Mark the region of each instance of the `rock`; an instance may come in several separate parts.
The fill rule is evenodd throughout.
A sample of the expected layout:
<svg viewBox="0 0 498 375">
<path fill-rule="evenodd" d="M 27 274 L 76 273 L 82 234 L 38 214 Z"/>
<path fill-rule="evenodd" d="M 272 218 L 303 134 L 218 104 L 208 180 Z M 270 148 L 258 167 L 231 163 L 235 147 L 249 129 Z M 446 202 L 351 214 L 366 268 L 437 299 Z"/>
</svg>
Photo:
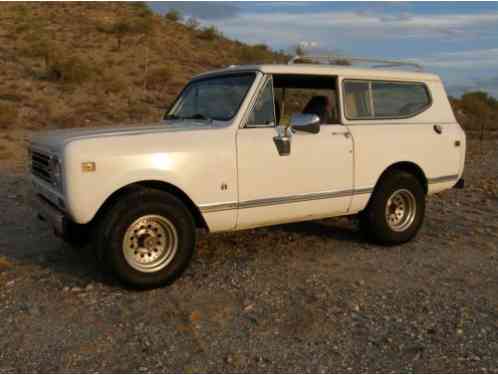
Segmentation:
<svg viewBox="0 0 498 375">
<path fill-rule="evenodd" d="M 72 287 L 71 290 L 73 292 L 82 292 L 83 290 L 82 288 L 78 287 Z"/>
<path fill-rule="evenodd" d="M 244 308 L 244 312 L 252 311 L 254 309 L 255 305 L 254 304 L 250 304 L 245 307 Z"/>
<path fill-rule="evenodd" d="M 5 287 L 10 287 L 14 285 L 15 284 L 15 280 L 12 280 L 8 281 L 5 285 L 7 286 Z"/>
<path fill-rule="evenodd" d="M 190 316 L 190 320 L 193 322 L 199 321 L 201 318 L 201 314 L 197 311 L 193 311 Z"/>
<path fill-rule="evenodd" d="M 93 284 L 89 283 L 91 284 L 88 284 L 85 288 L 86 291 L 90 291 L 94 289 L 94 288 Z"/>
</svg>

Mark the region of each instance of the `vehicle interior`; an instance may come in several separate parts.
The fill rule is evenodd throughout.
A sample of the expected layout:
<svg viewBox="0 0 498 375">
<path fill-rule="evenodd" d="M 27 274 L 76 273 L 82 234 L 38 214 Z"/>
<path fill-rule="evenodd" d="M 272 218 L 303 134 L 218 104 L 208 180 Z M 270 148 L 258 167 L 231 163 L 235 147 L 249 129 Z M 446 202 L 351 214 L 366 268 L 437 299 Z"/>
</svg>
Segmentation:
<svg viewBox="0 0 498 375">
<path fill-rule="evenodd" d="M 288 125 L 291 115 L 295 113 L 300 113 L 315 114 L 320 117 L 320 124 L 335 124 L 339 123 L 339 111 L 337 91 L 337 77 L 329 76 L 277 74 L 279 75 L 273 75 L 273 82 L 275 101 L 275 115 L 277 124 L 282 125 Z"/>
</svg>

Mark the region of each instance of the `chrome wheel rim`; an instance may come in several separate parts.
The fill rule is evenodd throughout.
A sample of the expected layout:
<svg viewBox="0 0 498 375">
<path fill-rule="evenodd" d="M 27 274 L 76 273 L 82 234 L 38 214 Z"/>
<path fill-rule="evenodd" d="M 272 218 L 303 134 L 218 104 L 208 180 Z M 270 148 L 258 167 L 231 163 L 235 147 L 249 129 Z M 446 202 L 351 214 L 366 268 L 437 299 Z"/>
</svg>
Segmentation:
<svg viewBox="0 0 498 375">
<path fill-rule="evenodd" d="M 408 189 L 399 189 L 392 194 L 387 201 L 385 212 L 386 222 L 391 230 L 399 232 L 406 230 L 414 221 L 416 214 L 416 200 L 413 194 Z"/>
<path fill-rule="evenodd" d="M 125 259 L 132 268 L 141 272 L 156 272 L 167 266 L 173 259 L 176 254 L 178 246 L 178 235 L 175 227 L 167 218 L 157 215 L 146 215 L 135 220 L 126 230 L 122 246 Z"/>
</svg>

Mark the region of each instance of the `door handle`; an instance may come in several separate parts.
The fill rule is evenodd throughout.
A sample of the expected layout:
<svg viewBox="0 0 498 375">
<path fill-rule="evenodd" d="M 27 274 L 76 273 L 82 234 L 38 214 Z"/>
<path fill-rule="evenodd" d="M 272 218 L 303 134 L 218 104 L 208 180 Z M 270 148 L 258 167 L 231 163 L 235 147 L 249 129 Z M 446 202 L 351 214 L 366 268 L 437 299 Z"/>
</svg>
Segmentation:
<svg viewBox="0 0 498 375">
<path fill-rule="evenodd" d="M 437 125 L 437 124 L 433 126 L 434 131 L 438 134 L 442 134 L 443 130 L 442 126 L 441 125 Z"/>
<path fill-rule="evenodd" d="M 341 135 L 345 137 L 345 138 L 349 138 L 351 134 L 348 132 L 332 132 L 331 135 L 333 136 L 337 136 Z"/>
</svg>

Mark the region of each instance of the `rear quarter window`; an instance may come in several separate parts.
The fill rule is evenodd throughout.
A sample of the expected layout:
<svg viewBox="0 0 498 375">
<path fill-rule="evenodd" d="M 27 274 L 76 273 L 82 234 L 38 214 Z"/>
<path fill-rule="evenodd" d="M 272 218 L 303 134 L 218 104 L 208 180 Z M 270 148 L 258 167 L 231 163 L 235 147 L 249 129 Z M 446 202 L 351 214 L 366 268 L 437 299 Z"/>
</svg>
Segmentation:
<svg viewBox="0 0 498 375">
<path fill-rule="evenodd" d="M 412 117 L 422 112 L 431 105 L 431 97 L 425 83 L 414 82 L 375 81 L 371 80 L 345 80 L 343 85 L 345 102 L 344 102 L 346 118 L 354 120 L 357 119 L 380 119 L 391 118 L 391 119 Z"/>
<path fill-rule="evenodd" d="M 372 86 L 373 104 L 375 113 L 375 117 L 406 117 L 414 115 L 421 112 L 430 105 L 430 98 L 427 90 L 424 84 L 420 83 L 404 83 L 382 82 L 372 82 Z"/>
</svg>

